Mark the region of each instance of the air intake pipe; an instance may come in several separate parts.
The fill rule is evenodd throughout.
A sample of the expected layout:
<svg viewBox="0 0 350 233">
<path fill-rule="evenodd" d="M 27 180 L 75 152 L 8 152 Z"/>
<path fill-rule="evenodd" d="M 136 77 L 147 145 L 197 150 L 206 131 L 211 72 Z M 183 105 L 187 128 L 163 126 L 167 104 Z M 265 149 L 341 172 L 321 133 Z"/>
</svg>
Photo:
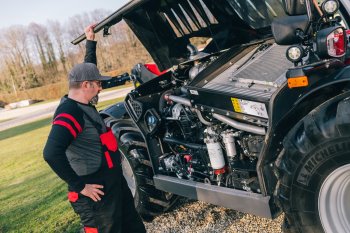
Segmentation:
<svg viewBox="0 0 350 233">
<path fill-rule="evenodd" d="M 265 128 L 239 122 L 225 116 L 220 115 L 215 113 L 214 112 L 212 116 L 216 119 L 236 129 L 241 130 L 252 133 L 260 135 L 266 135 Z"/>
<path fill-rule="evenodd" d="M 213 117 L 218 120 L 236 129 L 256 134 L 261 135 L 265 135 L 266 133 L 265 128 L 244 123 L 239 122 L 228 117 L 219 114 L 213 113 Z M 193 107 L 190 100 L 186 98 L 173 95 L 169 95 L 167 99 L 174 101 L 174 102 L 182 104 L 189 107 Z"/>
</svg>

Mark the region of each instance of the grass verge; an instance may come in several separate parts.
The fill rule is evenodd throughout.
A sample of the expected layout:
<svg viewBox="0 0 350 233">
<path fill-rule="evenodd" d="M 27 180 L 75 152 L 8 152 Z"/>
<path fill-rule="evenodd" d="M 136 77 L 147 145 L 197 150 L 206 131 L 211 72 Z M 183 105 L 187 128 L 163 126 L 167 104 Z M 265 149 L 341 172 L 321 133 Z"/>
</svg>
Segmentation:
<svg viewBox="0 0 350 233">
<path fill-rule="evenodd" d="M 1 132 L 0 141 L 0 178 L 0 232 L 58 232 L 78 232 L 80 228 L 79 219 L 77 215 L 72 210 L 66 197 L 67 193 L 65 183 L 56 176 L 42 158 L 42 151 L 46 141 L 50 128 L 51 118 L 46 118 L 38 121 L 9 129 Z M 97 106 L 99 110 L 109 105 L 122 101 L 123 98 L 116 99 L 102 102 Z"/>
</svg>

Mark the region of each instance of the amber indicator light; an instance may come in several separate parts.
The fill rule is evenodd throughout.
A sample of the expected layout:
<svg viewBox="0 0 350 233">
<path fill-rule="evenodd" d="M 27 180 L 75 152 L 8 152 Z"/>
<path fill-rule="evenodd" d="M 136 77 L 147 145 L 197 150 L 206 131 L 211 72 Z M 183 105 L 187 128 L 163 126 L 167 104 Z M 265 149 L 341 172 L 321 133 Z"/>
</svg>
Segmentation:
<svg viewBox="0 0 350 233">
<path fill-rule="evenodd" d="M 288 87 L 290 88 L 303 87 L 308 86 L 308 80 L 307 76 L 302 76 L 298 77 L 288 78 Z"/>
</svg>

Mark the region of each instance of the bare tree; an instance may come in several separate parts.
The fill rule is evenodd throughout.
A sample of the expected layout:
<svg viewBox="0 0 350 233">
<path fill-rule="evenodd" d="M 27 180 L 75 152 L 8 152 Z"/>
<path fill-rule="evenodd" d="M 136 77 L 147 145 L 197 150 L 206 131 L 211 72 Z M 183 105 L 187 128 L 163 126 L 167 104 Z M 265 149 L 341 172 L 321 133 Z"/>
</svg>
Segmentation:
<svg viewBox="0 0 350 233">
<path fill-rule="evenodd" d="M 31 23 L 29 26 L 30 32 L 32 36 L 35 47 L 39 56 L 40 61 L 43 69 L 43 74 L 54 78 L 49 81 L 54 82 L 57 80 L 55 79 L 58 70 L 57 66 L 57 62 L 55 52 L 50 36 L 46 27 L 46 26 L 34 23 Z"/>
<path fill-rule="evenodd" d="M 56 21 L 49 21 L 47 25 L 32 23 L 27 26 L 13 26 L 3 31 L 0 37 L 0 92 L 17 92 L 24 89 L 48 84 L 60 80 L 66 76 L 68 70 L 77 63 L 82 62 L 85 51 L 85 43 L 81 43 L 77 46 L 71 44 L 70 41 L 79 36 L 84 32 L 84 28 L 88 25 L 95 22 L 99 22 L 112 13 L 109 11 L 99 9 L 89 13 L 85 13 L 69 18 L 65 24 L 61 24 Z M 111 36 L 107 37 L 103 37 L 101 32 L 96 35 L 98 42 L 97 56 L 99 69 L 103 72 L 114 70 L 117 72 L 125 72 L 130 70 L 133 65 L 139 62 L 144 62 L 152 60 L 135 35 L 130 30 L 124 21 L 110 28 Z"/>
<path fill-rule="evenodd" d="M 63 69 L 63 70 L 66 74 L 67 71 L 66 62 L 66 57 L 64 49 L 63 35 L 64 33 L 60 23 L 57 21 L 48 21 L 48 25 L 52 34 L 58 50 L 60 62 L 61 62 Z"/>
</svg>

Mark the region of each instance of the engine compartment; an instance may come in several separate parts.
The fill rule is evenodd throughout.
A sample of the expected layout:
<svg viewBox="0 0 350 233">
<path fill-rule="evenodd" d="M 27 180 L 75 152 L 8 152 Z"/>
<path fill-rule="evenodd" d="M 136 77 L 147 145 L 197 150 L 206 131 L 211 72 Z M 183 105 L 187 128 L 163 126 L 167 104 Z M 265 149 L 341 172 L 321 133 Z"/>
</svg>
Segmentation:
<svg viewBox="0 0 350 233">
<path fill-rule="evenodd" d="M 145 137 L 155 174 L 159 174 L 202 183 L 257 193 L 261 193 L 256 169 L 258 158 L 265 139 L 265 135 L 268 129 L 268 106 L 270 98 L 285 81 L 285 72 L 293 64 L 284 58 L 285 47 L 264 41 L 260 43 L 247 46 L 241 50 L 233 51 L 228 51 L 181 64 L 174 72 L 169 72 L 144 84 L 128 95 L 126 102 L 126 106 L 129 113 L 135 121 Z M 208 72 L 211 68 L 215 72 Z M 220 69 L 215 68 L 220 65 Z"/>
</svg>

